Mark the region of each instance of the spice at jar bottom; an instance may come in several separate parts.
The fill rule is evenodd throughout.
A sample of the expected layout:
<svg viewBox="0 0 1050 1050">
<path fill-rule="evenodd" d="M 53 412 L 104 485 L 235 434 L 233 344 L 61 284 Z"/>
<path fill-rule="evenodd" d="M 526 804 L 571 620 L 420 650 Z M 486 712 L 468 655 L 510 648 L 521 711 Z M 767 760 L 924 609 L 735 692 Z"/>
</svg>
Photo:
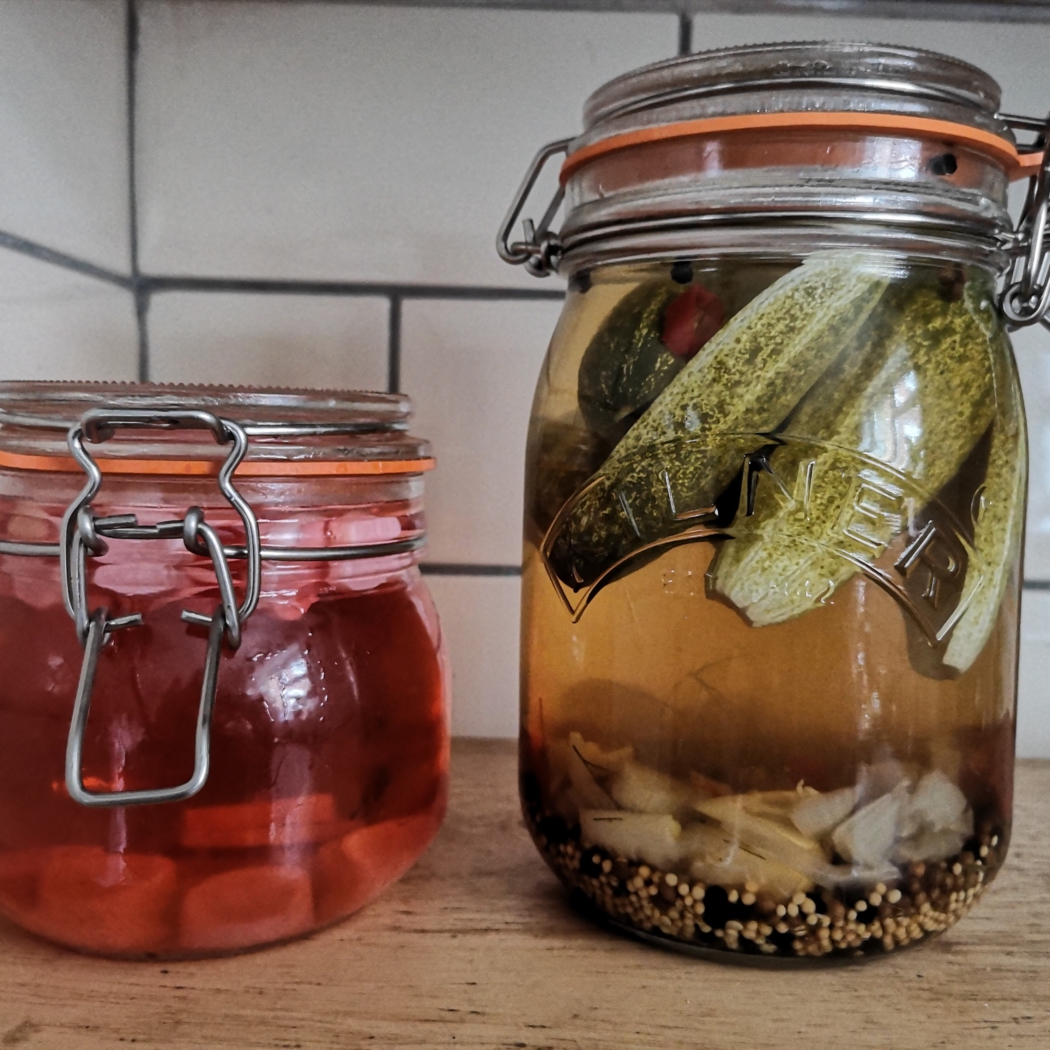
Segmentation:
<svg viewBox="0 0 1050 1050">
<path fill-rule="evenodd" d="M 1005 827 L 986 818 L 975 832 L 972 814 L 944 774 L 928 774 L 914 792 L 895 790 L 843 817 L 852 807 L 842 793 L 771 792 L 697 800 L 718 785 L 674 783 L 621 757 L 622 765 L 610 786 L 610 801 L 647 801 L 652 811 L 671 794 L 680 807 L 689 799 L 699 820 L 679 822 L 667 814 L 630 812 L 621 808 L 581 811 L 576 822 L 544 808 L 539 778 L 524 771 L 521 790 L 528 832 L 555 873 L 608 921 L 686 946 L 785 957 L 851 957 L 896 950 L 943 931 L 965 916 L 1000 868 L 1009 838 Z M 897 860 L 863 872 L 849 865 L 829 863 L 817 841 L 799 833 L 798 824 L 822 833 L 828 857 L 836 854 L 836 845 L 861 847 L 886 826 L 885 800 L 892 800 L 894 826 L 911 827 L 911 837 L 898 840 L 892 854 Z M 575 773 L 578 794 L 603 791 L 596 779 L 588 785 L 581 771 Z M 595 750 L 577 737 L 576 758 Z M 705 818 L 704 812 L 722 814 L 723 822 Z M 810 857 L 798 859 L 799 849 L 810 849 Z"/>
</svg>

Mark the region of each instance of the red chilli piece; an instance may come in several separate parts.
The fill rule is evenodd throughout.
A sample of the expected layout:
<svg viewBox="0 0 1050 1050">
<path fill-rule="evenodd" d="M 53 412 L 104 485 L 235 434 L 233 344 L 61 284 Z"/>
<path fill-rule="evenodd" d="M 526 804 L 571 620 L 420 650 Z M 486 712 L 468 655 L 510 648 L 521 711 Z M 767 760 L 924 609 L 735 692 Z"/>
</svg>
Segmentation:
<svg viewBox="0 0 1050 1050">
<path fill-rule="evenodd" d="M 673 300 L 665 309 L 661 341 L 671 354 L 688 360 L 695 356 L 704 345 L 721 327 L 725 318 L 724 306 L 719 298 L 699 284 L 694 284 Z"/>
</svg>

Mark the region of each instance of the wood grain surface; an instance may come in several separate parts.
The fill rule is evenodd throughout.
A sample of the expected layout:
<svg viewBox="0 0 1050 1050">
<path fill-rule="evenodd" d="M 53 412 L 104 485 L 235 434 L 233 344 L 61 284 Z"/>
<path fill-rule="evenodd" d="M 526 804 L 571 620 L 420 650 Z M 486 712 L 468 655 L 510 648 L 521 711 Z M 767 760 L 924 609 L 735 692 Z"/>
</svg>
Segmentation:
<svg viewBox="0 0 1050 1050">
<path fill-rule="evenodd" d="M 354 919 L 302 942 L 235 958 L 201 962 L 127 963 L 77 956 L 0 924 L 0 1047 L 112 1049 L 120 1046 L 192 1048 L 418 1048 L 431 1047 L 614 1050 L 701 1048 L 705 1050 L 891 1050 L 1050 1049 L 1050 762 L 1025 762 L 1018 768 L 1015 840 L 1004 871 L 971 916 L 936 942 L 867 964 L 807 971 L 761 970 L 696 960 L 619 938 L 576 915 L 530 843 L 517 811 L 514 744 L 504 741 L 457 741 L 454 752 L 452 801 L 448 821 L 437 842 L 409 875 Z"/>
</svg>

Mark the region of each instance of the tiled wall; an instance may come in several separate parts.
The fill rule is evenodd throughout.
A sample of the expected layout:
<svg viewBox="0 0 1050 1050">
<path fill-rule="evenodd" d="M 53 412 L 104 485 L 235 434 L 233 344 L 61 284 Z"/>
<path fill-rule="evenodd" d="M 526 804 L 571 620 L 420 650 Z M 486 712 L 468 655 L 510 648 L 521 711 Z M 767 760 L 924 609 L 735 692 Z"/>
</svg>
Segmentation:
<svg viewBox="0 0 1050 1050">
<path fill-rule="evenodd" d="M 601 82 L 629 68 L 675 54 L 689 34 L 696 49 L 749 41 L 854 37 L 934 47 L 983 65 L 1002 81 L 1009 110 L 1040 114 L 1050 109 L 1050 26 L 772 16 L 589 13 L 192 0 L 0 0 L 0 378 L 110 378 L 405 389 L 417 401 L 417 431 L 433 439 L 442 464 L 430 484 L 430 582 L 441 610 L 455 666 L 454 726 L 462 734 L 512 735 L 516 727 L 519 518 L 524 431 L 535 377 L 561 304 L 558 281 L 537 282 L 497 261 L 493 234 L 526 164 L 539 143 L 577 131 L 583 98 Z M 1050 519 L 1050 335 L 1029 332 L 1017 339 L 1031 422 L 1033 465 L 1022 661 L 1021 752 L 1050 756 Z"/>
</svg>

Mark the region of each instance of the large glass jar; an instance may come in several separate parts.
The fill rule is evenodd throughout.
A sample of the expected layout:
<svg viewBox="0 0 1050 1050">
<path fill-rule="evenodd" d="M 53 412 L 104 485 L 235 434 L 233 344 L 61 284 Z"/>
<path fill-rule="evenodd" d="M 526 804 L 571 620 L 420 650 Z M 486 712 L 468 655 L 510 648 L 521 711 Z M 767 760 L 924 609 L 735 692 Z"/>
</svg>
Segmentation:
<svg viewBox="0 0 1050 1050">
<path fill-rule="evenodd" d="M 698 952 L 798 959 L 862 957 L 895 950 L 947 929 L 974 905 L 1001 866 L 1010 837 L 1020 570 L 1027 467 L 1023 406 L 996 281 L 1028 241 L 1011 230 L 1005 208 L 1008 178 L 1039 171 L 1040 155 L 1021 152 L 998 108 L 998 87 L 979 70 L 932 53 L 856 44 L 807 44 L 716 51 L 646 68 L 603 87 L 587 103 L 583 136 L 541 150 L 526 190 L 546 157 L 563 150 L 566 216 L 559 236 L 527 224 L 525 241 L 508 243 L 520 198 L 500 235 L 503 256 L 540 274 L 556 267 L 569 278 L 569 293 L 537 387 L 528 444 L 523 595 L 521 794 L 528 827 L 547 862 L 595 916 L 628 932 Z M 1046 306 L 1035 263 L 1006 292 L 1014 323 L 1035 319 Z"/>
<path fill-rule="evenodd" d="M 405 433 L 409 402 L 401 396 L 141 386 L 2 383 L 0 395 L 0 914 L 46 938 L 82 950 L 128 957 L 221 954 L 295 937 L 348 916 L 406 871 L 436 835 L 446 803 L 449 737 L 445 657 L 435 611 L 417 566 L 424 535 L 422 474 L 433 465 L 427 445 Z"/>
</svg>

